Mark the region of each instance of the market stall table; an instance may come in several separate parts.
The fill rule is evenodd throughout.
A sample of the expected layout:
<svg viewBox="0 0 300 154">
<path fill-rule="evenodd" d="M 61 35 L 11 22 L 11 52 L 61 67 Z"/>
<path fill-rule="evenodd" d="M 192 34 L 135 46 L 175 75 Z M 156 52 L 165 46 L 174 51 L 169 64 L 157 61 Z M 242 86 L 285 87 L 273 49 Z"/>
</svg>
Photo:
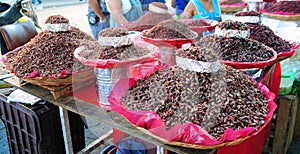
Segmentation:
<svg viewBox="0 0 300 154">
<path fill-rule="evenodd" d="M 130 135 L 141 139 L 174 152 L 182 154 L 199 153 L 210 153 L 215 151 L 215 149 L 211 150 L 203 150 L 187 148 L 176 146 L 169 145 L 155 137 L 149 134 L 144 133 L 139 130 L 131 124 L 125 119 L 122 116 L 112 112 L 108 112 L 99 106 L 89 103 L 75 97 L 66 95 L 58 99 L 54 99 L 53 95 L 49 91 L 35 85 L 29 83 L 21 84 L 18 78 L 14 77 L 11 77 L 4 80 L 6 82 L 33 95 L 34 95 L 46 101 L 55 105 L 59 106 L 61 112 L 60 112 L 62 116 L 62 120 L 64 120 L 65 125 L 63 128 L 65 133 L 66 131 L 65 138 L 65 143 L 68 143 L 66 148 L 69 153 L 73 153 L 69 127 L 68 124 L 68 115 L 66 111 L 71 111 L 87 118 L 90 118 L 94 120 L 102 123 L 102 124 L 111 126 Z M 110 135 L 105 134 L 106 137 Z M 97 143 L 92 143 L 95 145 Z"/>
</svg>

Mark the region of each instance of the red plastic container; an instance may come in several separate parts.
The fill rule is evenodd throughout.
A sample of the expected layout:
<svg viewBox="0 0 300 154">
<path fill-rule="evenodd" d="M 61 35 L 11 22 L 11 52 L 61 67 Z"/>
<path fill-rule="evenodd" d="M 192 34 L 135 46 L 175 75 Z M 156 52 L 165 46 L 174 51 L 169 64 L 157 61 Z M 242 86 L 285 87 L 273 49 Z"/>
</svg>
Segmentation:
<svg viewBox="0 0 300 154">
<path fill-rule="evenodd" d="M 277 58 L 277 54 L 272 48 L 271 50 L 273 53 L 273 57 L 270 57 L 272 58 L 266 61 L 256 62 L 237 62 L 222 60 L 220 60 L 220 62 L 226 65 L 231 66 L 238 69 L 245 69 L 256 68 L 260 68 L 260 69 L 265 67 L 268 66 L 273 65 Z"/>
<path fill-rule="evenodd" d="M 150 50 L 151 52 L 147 55 L 144 56 L 137 59 L 127 60 L 123 61 L 112 59 L 87 59 L 83 57 L 80 56 L 80 52 L 81 52 L 88 48 L 87 47 L 86 45 L 76 48 L 74 52 L 74 57 L 83 64 L 87 66 L 99 68 L 115 68 L 126 67 L 130 66 L 147 62 L 156 61 L 160 59 L 161 57 L 159 50 L 157 47 L 151 44 L 140 41 L 135 41 L 134 44 L 140 47 L 146 48 Z"/>
<path fill-rule="evenodd" d="M 195 36 L 192 38 L 186 38 L 170 39 L 154 39 L 147 37 L 143 35 L 147 30 L 146 30 L 141 33 L 141 39 L 146 42 L 149 43 L 153 44 L 160 47 L 160 46 L 164 46 L 168 45 L 169 46 L 173 46 L 177 48 L 182 48 L 180 47 L 184 44 L 197 42 L 196 41 L 196 40 L 198 36 L 199 35 L 195 32 L 194 31 Z"/>
<path fill-rule="evenodd" d="M 293 56 L 293 55 L 299 47 L 300 45 L 298 44 L 293 43 L 292 46 L 292 47 L 291 51 L 287 51 L 281 52 L 277 54 L 277 60 L 283 60 L 292 56 Z"/>
<path fill-rule="evenodd" d="M 187 27 L 188 25 L 190 29 L 198 33 L 201 33 L 214 30 L 218 23 L 218 22 L 214 20 L 204 19 L 180 19 L 179 21 L 187 25 Z M 193 22 L 205 22 L 205 23 L 209 25 L 207 26 L 189 26 L 190 22 L 191 23 Z"/>
</svg>

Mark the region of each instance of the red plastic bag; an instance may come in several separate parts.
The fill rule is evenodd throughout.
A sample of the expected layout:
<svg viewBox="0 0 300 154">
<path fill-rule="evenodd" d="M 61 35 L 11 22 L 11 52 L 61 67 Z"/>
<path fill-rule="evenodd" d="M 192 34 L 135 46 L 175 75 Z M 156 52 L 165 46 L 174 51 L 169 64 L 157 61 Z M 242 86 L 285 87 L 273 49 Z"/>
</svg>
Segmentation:
<svg viewBox="0 0 300 154">
<path fill-rule="evenodd" d="M 147 76 L 153 72 L 161 68 L 162 66 L 160 62 L 161 61 L 150 61 L 152 62 L 148 62 L 140 64 L 139 64 L 129 67 L 130 78 L 131 77 L 135 79 L 141 79 Z"/>
<path fill-rule="evenodd" d="M 243 138 L 247 136 L 252 136 L 257 134 L 269 123 L 274 112 L 276 108 L 276 105 L 273 100 L 275 98 L 273 93 L 269 91 L 267 87 L 260 83 L 257 83 L 258 88 L 266 95 L 268 102 L 269 113 L 265 118 L 266 122 L 263 126 L 259 127 L 258 131 L 256 131 L 251 127 L 238 130 L 227 129 L 219 141 L 215 139 L 203 129 L 199 126 L 192 123 L 187 123 L 176 125 L 167 131 L 164 123 L 162 119 L 155 113 L 148 111 L 131 111 L 126 109 L 126 107 L 121 104 L 121 99 L 124 93 L 131 87 L 135 85 L 134 79 L 121 79 L 115 86 L 110 94 L 108 98 L 111 105 L 111 110 L 118 113 L 122 115 L 129 121 L 133 124 L 138 127 L 144 128 L 153 134 L 168 141 L 181 142 L 191 144 L 195 144 L 203 146 L 208 146 L 217 145 L 225 142 L 229 142 L 235 140 L 239 138 Z"/>
<path fill-rule="evenodd" d="M 83 64 L 87 66 L 95 67 L 100 68 L 116 68 L 130 66 L 146 62 L 155 61 L 156 61 L 160 60 L 161 56 L 158 48 L 155 46 L 151 44 L 139 41 L 135 41 L 134 44 L 141 47 L 149 49 L 151 51 L 148 55 L 135 59 L 123 61 L 112 59 L 85 59 L 85 58 L 80 56 L 79 53 L 87 48 L 87 45 L 84 45 L 77 48 L 76 49 L 74 52 L 74 57 Z"/>
<path fill-rule="evenodd" d="M 218 148 L 217 154 L 255 154 L 262 153 L 263 149 L 264 142 L 267 140 L 269 133 L 271 125 L 271 121 L 269 124 L 268 123 L 264 129 L 263 129 L 256 135 L 251 136 L 251 137 L 239 144 L 231 146 L 226 146 Z"/>
<path fill-rule="evenodd" d="M 265 71 L 264 72 L 262 76 L 261 83 L 262 83 L 268 87 L 270 91 L 274 93 L 275 94 L 275 98 L 277 98 L 279 93 L 280 87 L 281 76 L 281 72 L 280 63 L 276 63 L 276 64 L 272 66 Z"/>
</svg>

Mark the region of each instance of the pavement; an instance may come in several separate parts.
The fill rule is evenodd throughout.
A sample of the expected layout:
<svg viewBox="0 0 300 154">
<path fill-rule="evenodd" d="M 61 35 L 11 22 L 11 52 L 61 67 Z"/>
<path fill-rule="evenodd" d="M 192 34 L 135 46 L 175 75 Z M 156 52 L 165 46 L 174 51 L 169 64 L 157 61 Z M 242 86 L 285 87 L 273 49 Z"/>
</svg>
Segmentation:
<svg viewBox="0 0 300 154">
<path fill-rule="evenodd" d="M 49 8 L 58 7 L 67 6 L 81 4 L 86 4 L 87 2 L 87 0 L 81 0 L 83 1 L 77 0 L 43 0 L 41 4 L 38 4 L 37 2 L 37 6 L 42 6 L 42 9 Z"/>
<path fill-rule="evenodd" d="M 45 19 L 51 15 L 59 14 L 62 15 L 70 20 L 70 25 L 74 26 L 91 35 L 90 29 L 88 23 L 86 13 L 87 15 L 87 9 L 88 5 L 86 0 L 81 1 L 77 0 L 43 0 L 42 4 L 38 4 L 35 6 L 37 15 L 38 16 L 39 24 L 43 27 Z M 85 130 L 85 140 L 86 146 L 92 142 L 97 139 L 112 128 L 91 120 L 89 119 L 85 119 L 87 127 Z M 5 126 L 0 119 L 0 154 L 9 154 L 9 148 L 7 140 L 6 131 Z M 104 148 L 111 143 L 108 141 L 93 151 L 92 154 L 99 154 Z"/>
<path fill-rule="evenodd" d="M 91 33 L 88 22 L 87 18 L 88 6 L 87 1 L 83 0 L 84 1 L 74 0 L 45 0 L 40 4 L 36 5 L 36 11 L 38 18 L 39 23 L 43 28 L 45 20 L 51 15 L 54 15 L 59 14 L 69 19 L 71 25 L 76 27 L 87 33 L 91 35 Z"/>
<path fill-rule="evenodd" d="M 3 122 L 1 120 L 0 122 L 0 153 L 3 154 L 7 154 L 9 153 L 9 149 L 6 133 L 5 126 Z"/>
</svg>

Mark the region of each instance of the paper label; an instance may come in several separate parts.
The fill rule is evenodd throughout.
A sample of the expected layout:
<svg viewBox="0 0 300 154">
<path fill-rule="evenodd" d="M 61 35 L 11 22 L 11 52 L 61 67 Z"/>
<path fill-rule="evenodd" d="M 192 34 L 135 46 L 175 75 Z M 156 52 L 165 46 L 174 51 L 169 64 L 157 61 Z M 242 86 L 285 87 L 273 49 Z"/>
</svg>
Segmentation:
<svg viewBox="0 0 300 154">
<path fill-rule="evenodd" d="M 196 61 L 191 59 L 179 57 L 180 56 L 176 56 L 176 65 L 182 68 L 182 69 L 196 72 L 207 73 L 213 73 L 218 71 L 221 65 L 219 61 L 211 62 Z"/>
<path fill-rule="evenodd" d="M 60 24 L 45 24 L 45 29 L 50 31 L 53 32 L 65 32 L 70 30 L 71 28 L 72 27 L 68 24 L 64 23 Z"/>
</svg>

